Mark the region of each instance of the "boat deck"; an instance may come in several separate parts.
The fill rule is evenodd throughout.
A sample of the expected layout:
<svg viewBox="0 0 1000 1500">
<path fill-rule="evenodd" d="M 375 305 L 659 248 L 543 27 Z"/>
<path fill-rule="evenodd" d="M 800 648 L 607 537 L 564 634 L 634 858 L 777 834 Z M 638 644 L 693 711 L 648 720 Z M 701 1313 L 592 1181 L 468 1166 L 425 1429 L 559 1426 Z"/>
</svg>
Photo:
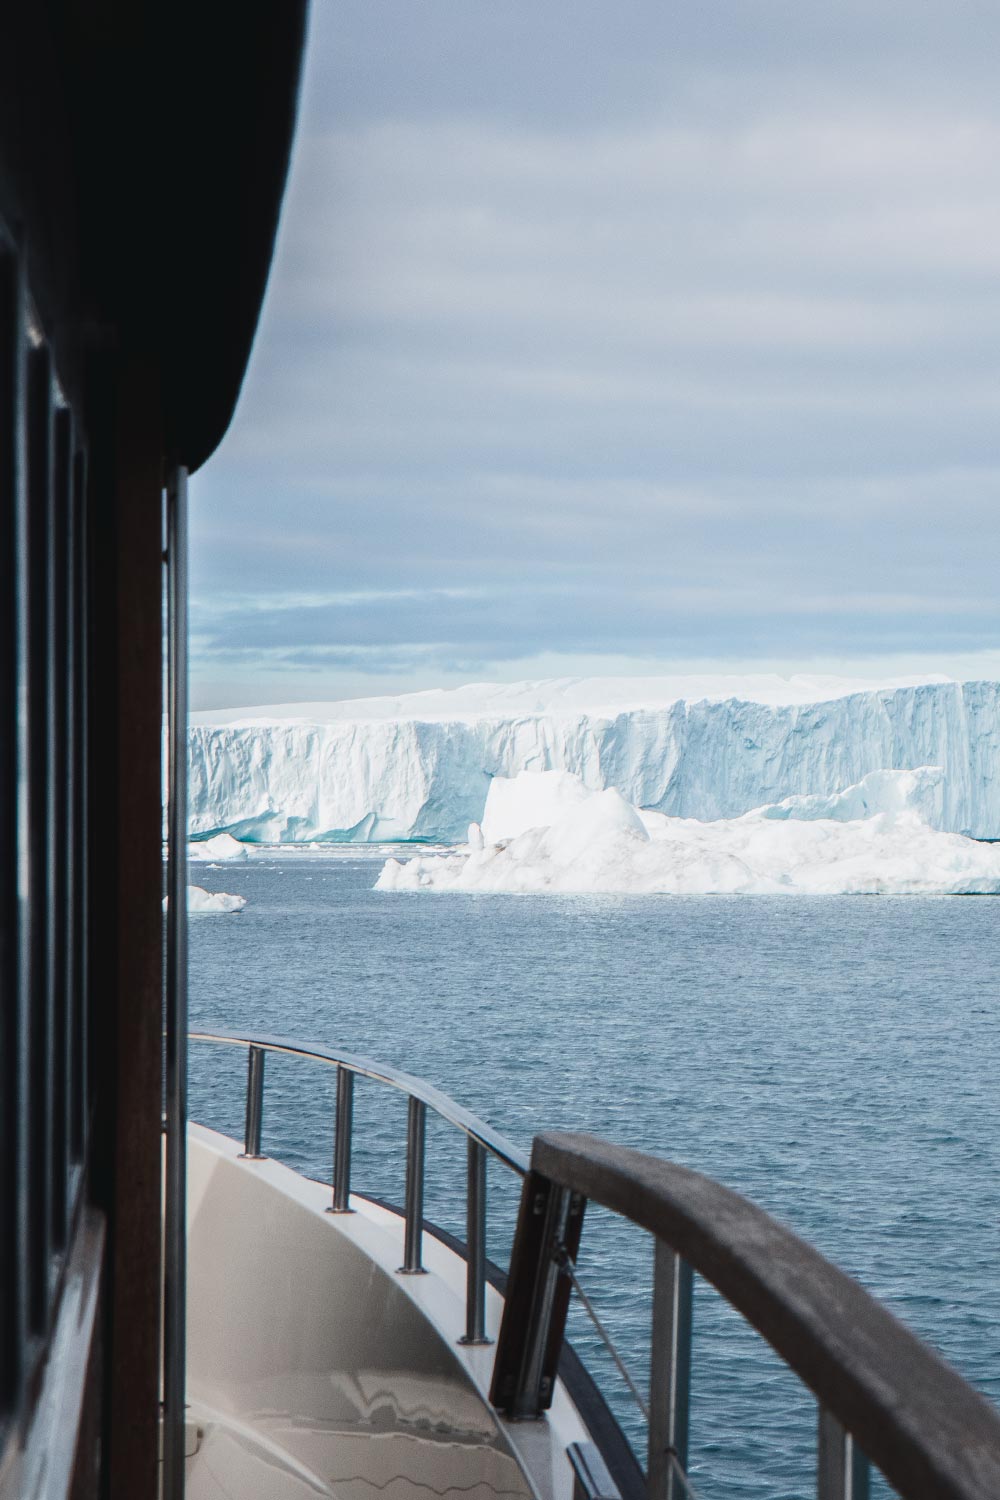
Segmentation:
<svg viewBox="0 0 1000 1500">
<path fill-rule="evenodd" d="M 488 1400 L 495 1345 L 464 1345 L 466 1270 L 464 1259 L 430 1234 L 424 1236 L 424 1274 L 400 1275 L 404 1251 L 402 1218 L 353 1194 L 350 1214 L 331 1214 L 329 1186 L 307 1180 L 270 1159 L 244 1160 L 239 1143 L 195 1125 L 189 1128 L 188 1385 L 187 1500 L 295 1500 L 308 1495 L 345 1500 L 409 1500 L 420 1495 L 468 1500 L 572 1500 L 573 1474 L 565 1452 L 570 1443 L 588 1441 L 587 1430 L 566 1393 L 558 1389 L 550 1414 L 539 1423 L 510 1424 L 495 1412 Z M 500 1295 L 487 1287 L 486 1334 L 495 1341 L 503 1308 Z"/>
</svg>

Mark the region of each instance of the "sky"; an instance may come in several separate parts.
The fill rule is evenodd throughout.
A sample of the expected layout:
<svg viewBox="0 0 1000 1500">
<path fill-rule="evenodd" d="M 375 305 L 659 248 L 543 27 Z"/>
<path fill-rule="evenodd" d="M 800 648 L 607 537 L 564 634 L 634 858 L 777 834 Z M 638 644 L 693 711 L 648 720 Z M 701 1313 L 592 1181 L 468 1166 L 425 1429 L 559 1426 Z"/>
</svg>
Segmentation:
<svg viewBox="0 0 1000 1500">
<path fill-rule="evenodd" d="M 1000 97 L 996 85 L 1000 11 L 992 0 L 698 0 L 697 6 L 628 0 L 313 0 L 298 131 L 270 287 L 236 418 L 217 454 L 192 480 L 192 707 L 344 698 L 487 680 L 711 670 L 1000 675 Z"/>
</svg>

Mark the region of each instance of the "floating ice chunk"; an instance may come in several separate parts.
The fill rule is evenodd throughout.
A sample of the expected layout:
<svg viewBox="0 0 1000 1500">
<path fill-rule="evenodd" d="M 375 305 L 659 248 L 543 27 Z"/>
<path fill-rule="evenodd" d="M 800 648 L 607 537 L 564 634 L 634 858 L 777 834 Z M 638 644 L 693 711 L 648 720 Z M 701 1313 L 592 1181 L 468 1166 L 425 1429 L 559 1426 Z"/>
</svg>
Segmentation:
<svg viewBox="0 0 1000 1500">
<path fill-rule="evenodd" d="M 189 885 L 187 889 L 188 901 L 188 913 L 194 915 L 225 914 L 234 913 L 245 909 L 247 899 L 239 895 L 224 893 L 211 893 L 205 889 L 196 885 Z M 164 897 L 162 905 L 165 912 L 168 906 L 168 898 Z"/>
<path fill-rule="evenodd" d="M 211 893 L 197 885 L 188 885 L 188 912 L 194 914 L 227 914 L 244 910 L 247 899 L 239 895 L 226 893 Z"/>
<path fill-rule="evenodd" d="M 944 783 L 944 770 L 938 766 L 923 766 L 910 770 L 880 770 L 869 773 L 858 783 L 832 795 L 812 794 L 792 796 L 756 810 L 760 815 L 773 819 L 856 821 L 882 813 L 894 816 L 914 812 L 921 820 L 934 826 L 941 826 Z"/>
<path fill-rule="evenodd" d="M 199 841 L 189 846 L 189 858 L 198 861 L 245 861 L 249 859 L 249 852 L 245 846 L 227 832 L 222 832 L 208 839 Z"/>
<path fill-rule="evenodd" d="M 882 773 L 829 798 L 788 799 L 777 808 L 768 805 L 737 818 L 702 821 L 639 811 L 613 790 L 589 794 L 580 782 L 581 798 L 547 827 L 531 827 L 514 836 L 448 854 L 386 863 L 377 882 L 377 889 L 506 892 L 560 892 L 646 894 L 1000 894 L 1000 847 L 932 828 L 916 810 L 934 793 L 935 767 L 914 773 Z M 879 806 L 871 816 L 851 816 L 853 810 Z"/>
<path fill-rule="evenodd" d="M 488 843 L 495 843 L 501 839 L 516 837 L 532 828 L 548 827 L 555 823 L 563 813 L 580 806 L 591 795 L 579 776 L 566 771 L 550 770 L 546 771 L 523 771 L 513 777 L 494 776 L 489 786 L 482 822 L 483 837 Z"/>
<path fill-rule="evenodd" d="M 562 864 L 569 864 L 585 858 L 592 859 L 595 849 L 602 851 L 620 846 L 625 849 L 636 843 L 649 843 L 650 836 L 637 811 L 613 787 L 597 793 L 585 793 L 585 799 L 576 806 L 563 812 L 547 831 L 542 842 L 550 857 Z"/>
</svg>

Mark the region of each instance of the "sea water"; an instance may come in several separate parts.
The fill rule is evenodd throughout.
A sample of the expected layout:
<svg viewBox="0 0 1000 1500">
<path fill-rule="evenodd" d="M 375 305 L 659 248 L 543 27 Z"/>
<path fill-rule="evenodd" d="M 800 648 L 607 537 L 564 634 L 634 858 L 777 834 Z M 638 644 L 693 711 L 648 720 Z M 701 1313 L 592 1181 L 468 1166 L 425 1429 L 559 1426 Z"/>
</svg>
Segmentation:
<svg viewBox="0 0 1000 1500">
<path fill-rule="evenodd" d="M 351 1050 L 424 1076 L 526 1149 L 538 1129 L 583 1129 L 696 1168 L 749 1196 L 850 1272 L 992 1399 L 1000 1401 L 1000 901 L 994 898 L 562 897 L 374 892 L 381 854 L 349 850 L 256 855 L 247 863 L 192 870 L 199 885 L 246 896 L 245 912 L 191 921 L 191 1026 L 263 1031 Z M 813 1493 L 816 1405 L 756 1335 L 705 1285 L 696 1283 L 690 1466 L 699 1496 L 767 1500 Z M 588 1210 L 580 1275 L 639 1384 L 646 1380 L 652 1255 L 648 1235 L 606 1214 Z M 330 1180 L 334 1070 L 272 1055 L 267 1062 L 263 1149 L 297 1169 Z M 361 1079 L 355 1104 L 354 1190 L 402 1201 L 406 1100 Z M 194 1043 L 191 1058 L 191 1116 L 240 1137 L 243 1123 L 246 1053 Z M 451 1129 L 428 1119 L 426 1215 L 456 1233 L 464 1227 L 464 1146 Z M 585 1319 L 576 1311 L 571 1330 L 637 1449 L 643 1448 L 643 1421 Z M 504 1263 L 516 1210 L 516 1184 L 495 1164 L 490 1168 L 490 1255 Z"/>
</svg>

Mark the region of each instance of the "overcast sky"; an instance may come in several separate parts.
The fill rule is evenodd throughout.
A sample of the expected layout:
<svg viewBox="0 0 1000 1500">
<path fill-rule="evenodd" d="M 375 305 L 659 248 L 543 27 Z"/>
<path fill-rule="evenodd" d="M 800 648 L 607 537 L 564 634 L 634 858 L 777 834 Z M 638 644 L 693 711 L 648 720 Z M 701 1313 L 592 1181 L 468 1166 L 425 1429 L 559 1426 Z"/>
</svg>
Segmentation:
<svg viewBox="0 0 1000 1500">
<path fill-rule="evenodd" d="M 1000 12 L 994 0 L 699 0 L 695 6 L 638 0 L 314 0 L 299 128 L 271 286 L 237 417 L 220 451 L 192 483 L 194 707 L 350 696 L 489 679 L 702 668 L 1000 673 L 1000 95 L 996 82 Z"/>
</svg>

